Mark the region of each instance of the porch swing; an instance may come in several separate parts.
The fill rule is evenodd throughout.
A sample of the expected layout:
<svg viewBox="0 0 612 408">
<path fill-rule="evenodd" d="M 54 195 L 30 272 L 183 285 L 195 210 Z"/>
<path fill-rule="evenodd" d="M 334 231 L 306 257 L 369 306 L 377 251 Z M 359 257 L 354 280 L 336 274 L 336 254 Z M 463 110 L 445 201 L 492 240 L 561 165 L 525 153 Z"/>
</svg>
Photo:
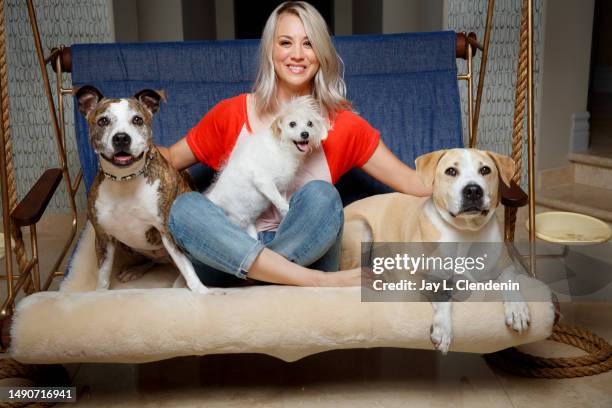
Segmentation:
<svg viewBox="0 0 612 408">
<path fill-rule="evenodd" d="M 288 361 L 331 349 L 386 347 L 433 349 L 428 336 L 432 313 L 430 303 L 360 303 L 360 288 L 308 288 L 269 286 L 228 289 L 226 296 L 202 296 L 183 289 L 170 288 L 174 276 L 169 270 L 157 270 L 136 281 L 102 292 L 94 291 L 96 267 L 92 226 L 85 226 L 65 274 L 57 271 L 76 235 L 76 193 L 82 181 L 88 189 L 98 166 L 89 146 L 85 123 L 76 116 L 77 141 L 82 169 L 74 179 L 68 170 L 65 148 L 63 97 L 73 91 L 62 87 L 64 73 L 71 73 L 73 87 L 93 83 L 109 96 L 127 96 L 142 88 L 165 89 L 170 100 L 156 118 L 154 129 L 157 144 L 169 145 L 217 101 L 246 90 L 253 76 L 257 41 L 220 41 L 189 43 L 123 44 L 86 44 L 55 48 L 47 58 L 43 54 L 33 2 L 28 0 L 28 10 L 56 139 L 60 168 L 47 170 L 19 204 L 16 199 L 8 111 L 6 59 L 0 57 L 0 102 L 3 140 L 0 150 L 4 235 L 7 243 L 13 235 L 19 277 L 13 273 L 11 246 L 7 244 L 5 262 L 7 297 L 2 309 L 2 344 L 9 357 L 23 364 L 55 364 L 85 362 L 142 363 L 180 356 L 228 353 L 263 353 Z M 468 81 L 468 119 L 469 147 L 477 146 L 477 133 L 495 0 L 489 0 L 483 45 L 479 44 L 474 34 L 448 32 L 340 37 L 333 39 L 345 63 L 349 96 L 361 114 L 380 130 L 387 145 L 404 161 L 411 164 L 416 156 L 431 150 L 463 146 L 457 79 Z M 529 302 L 533 325 L 520 335 L 505 327 L 501 303 L 457 303 L 453 313 L 455 337 L 450 351 L 493 353 L 489 359 L 525 375 L 556 377 L 588 375 L 612 368 L 612 350 L 607 343 L 581 330 L 555 323 L 555 312 L 550 302 Z M 516 170 L 512 185 L 500 187 L 505 208 L 505 239 L 513 242 L 517 207 L 529 202 L 531 255 L 535 253 L 535 225 L 533 127 L 532 0 L 523 0 L 512 149 Z M 63 177 L 73 215 L 72 236 L 43 284 L 38 268 L 36 224 Z M 547 338 L 552 338 L 588 350 L 587 360 L 573 360 L 560 369 L 558 359 L 541 359 L 532 367 L 528 356 L 521 355 L 521 366 L 512 368 L 498 351 Z M 338 185 L 345 202 L 386 190 L 362 173 L 354 173 Z M 523 127 L 527 100 L 529 199 L 518 187 L 522 170 Z M 478 49 L 482 54 L 475 103 L 473 99 L 472 59 Z M 50 64 L 57 74 L 57 111 L 45 65 Z M 21 228 L 30 227 L 33 257 L 27 259 Z M 3 8 L 0 12 L 0 56 L 5 54 Z M 457 75 L 456 58 L 467 59 L 467 73 Z M 64 277 L 59 291 L 47 291 L 55 277 Z M 384 101 L 398 107 L 399 113 L 379 108 Z M 156 62 L 142 71 L 137 65 L 146 58 Z M 418 130 L 408 125 L 424 118 L 428 121 Z M 535 277 L 535 256 L 529 256 L 529 269 Z M 198 174 L 210 175 L 210 169 L 200 168 Z M 17 293 L 28 295 L 16 305 Z M 421 93 L 401 92 L 405 89 L 418 89 Z M 103 71 L 95 62 L 105 60 Z M 190 69 L 183 69 L 189 57 Z M 223 66 L 238 66 L 234 71 Z"/>
</svg>

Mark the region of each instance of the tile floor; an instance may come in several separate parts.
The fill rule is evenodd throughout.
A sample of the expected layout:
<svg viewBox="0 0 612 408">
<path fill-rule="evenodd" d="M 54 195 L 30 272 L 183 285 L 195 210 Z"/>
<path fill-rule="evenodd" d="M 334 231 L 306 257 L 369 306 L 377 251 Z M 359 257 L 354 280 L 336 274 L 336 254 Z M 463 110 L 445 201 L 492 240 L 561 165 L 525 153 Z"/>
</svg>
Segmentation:
<svg viewBox="0 0 612 408">
<path fill-rule="evenodd" d="M 590 377 L 558 380 L 530 379 L 516 377 L 491 368 L 476 354 L 454 353 L 444 356 L 432 351 L 395 349 L 333 351 L 311 356 L 290 364 L 264 355 L 217 355 L 201 357 L 178 358 L 149 364 L 76 364 L 67 366 L 79 393 L 78 407 L 243 407 L 311 407 L 422 407 L 606 407 L 612 407 L 612 372 Z M 612 302 L 562 303 L 565 322 L 586 327 L 612 342 Z M 42 257 L 57 250 L 60 245 L 59 237 L 68 233 L 64 218 L 57 222 L 47 220 L 39 229 Z M 545 341 L 523 347 L 528 351 L 547 356 L 567 356 L 581 354 L 574 348 Z"/>
</svg>

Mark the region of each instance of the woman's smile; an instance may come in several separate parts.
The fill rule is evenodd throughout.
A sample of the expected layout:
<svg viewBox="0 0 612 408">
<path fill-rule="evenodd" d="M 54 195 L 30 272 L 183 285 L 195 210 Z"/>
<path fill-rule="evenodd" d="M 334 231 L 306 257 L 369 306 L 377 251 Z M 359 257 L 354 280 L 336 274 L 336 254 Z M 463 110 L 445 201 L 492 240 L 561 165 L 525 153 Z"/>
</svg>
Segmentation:
<svg viewBox="0 0 612 408">
<path fill-rule="evenodd" d="M 289 70 L 293 73 L 296 74 L 303 74 L 306 68 L 304 65 L 288 65 Z"/>
</svg>

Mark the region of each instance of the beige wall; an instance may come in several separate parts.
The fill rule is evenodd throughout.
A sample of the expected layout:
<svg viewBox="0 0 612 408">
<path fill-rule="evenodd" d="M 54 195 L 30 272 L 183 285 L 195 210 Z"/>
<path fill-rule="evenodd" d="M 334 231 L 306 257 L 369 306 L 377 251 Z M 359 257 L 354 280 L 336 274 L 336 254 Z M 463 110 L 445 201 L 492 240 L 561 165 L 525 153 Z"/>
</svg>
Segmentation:
<svg viewBox="0 0 612 408">
<path fill-rule="evenodd" d="M 233 2 L 221 0 L 110 0 L 112 7 L 112 20 L 114 24 L 114 35 L 117 42 L 173 41 L 233 38 Z"/>
<path fill-rule="evenodd" d="M 112 0 L 112 17 L 114 28 L 114 33 L 115 41 L 120 42 L 139 42 L 138 31 L 138 13 L 137 0 Z"/>
<path fill-rule="evenodd" d="M 351 35 L 357 31 L 365 33 L 388 33 L 418 31 L 431 31 L 443 29 L 444 23 L 445 0 L 336 0 L 334 4 L 335 35 Z M 184 14 L 186 6 L 195 10 L 197 5 L 197 1 L 175 0 L 108 0 L 112 2 L 116 41 L 122 42 L 157 41 L 180 41 L 188 38 L 183 34 L 194 30 L 184 25 L 186 21 Z M 203 13 L 207 10 L 215 11 L 214 23 L 216 27 L 215 33 L 217 39 L 225 40 L 234 38 L 234 9 L 232 0 L 205 1 L 198 12 Z M 207 33 L 199 38 L 211 38 Z"/>
<path fill-rule="evenodd" d="M 587 110 L 587 103 L 592 33 L 594 5 L 594 0 L 546 0 L 544 7 L 544 16 L 541 72 L 538 87 L 541 96 L 539 109 L 540 115 L 540 125 L 536 140 L 536 160 L 538 170 L 563 167 L 567 165 L 567 156 L 569 152 L 571 129 L 572 125 L 571 118 L 573 113 L 583 112 Z"/>
<path fill-rule="evenodd" d="M 139 35 L 139 40 L 143 42 L 150 41 L 183 41 L 183 35 L 182 4 L 181 0 L 137 0 L 139 23 L 138 29 Z"/>
<path fill-rule="evenodd" d="M 225 0 L 215 0 L 216 19 L 217 39 L 222 40 L 229 40 L 235 38 L 234 21 L 234 12 L 233 1 Z"/>
<path fill-rule="evenodd" d="M 444 22 L 444 0 L 383 0 L 382 8 L 383 20 L 382 28 L 384 33 L 432 31 L 442 30 Z"/>
<path fill-rule="evenodd" d="M 182 5 L 181 0 L 113 0 L 113 15 L 115 38 L 117 42 L 174 41 L 183 41 L 183 28 Z"/>
<path fill-rule="evenodd" d="M 353 31 L 352 24 L 352 17 L 353 9 L 352 0 L 335 0 L 334 5 L 334 17 L 335 35 L 351 35 Z"/>
</svg>

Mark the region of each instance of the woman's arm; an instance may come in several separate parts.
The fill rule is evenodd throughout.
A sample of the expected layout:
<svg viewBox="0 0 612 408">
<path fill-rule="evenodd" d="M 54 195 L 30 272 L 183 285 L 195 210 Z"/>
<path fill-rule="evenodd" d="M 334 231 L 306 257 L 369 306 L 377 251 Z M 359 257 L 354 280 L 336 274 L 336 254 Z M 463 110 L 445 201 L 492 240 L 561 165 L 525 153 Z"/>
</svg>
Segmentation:
<svg viewBox="0 0 612 408">
<path fill-rule="evenodd" d="M 385 145 L 381 139 L 376 149 L 370 158 L 362 168 L 365 172 L 390 187 L 399 192 L 412 195 L 425 197 L 431 195 L 431 188 L 426 187 L 422 182 L 416 171 L 411 168 L 398 159 Z"/>
<path fill-rule="evenodd" d="M 198 162 L 198 161 L 187 143 L 186 138 L 183 138 L 170 147 L 158 146 L 156 147 L 162 155 L 173 167 L 180 171 L 185 169 Z"/>
</svg>

